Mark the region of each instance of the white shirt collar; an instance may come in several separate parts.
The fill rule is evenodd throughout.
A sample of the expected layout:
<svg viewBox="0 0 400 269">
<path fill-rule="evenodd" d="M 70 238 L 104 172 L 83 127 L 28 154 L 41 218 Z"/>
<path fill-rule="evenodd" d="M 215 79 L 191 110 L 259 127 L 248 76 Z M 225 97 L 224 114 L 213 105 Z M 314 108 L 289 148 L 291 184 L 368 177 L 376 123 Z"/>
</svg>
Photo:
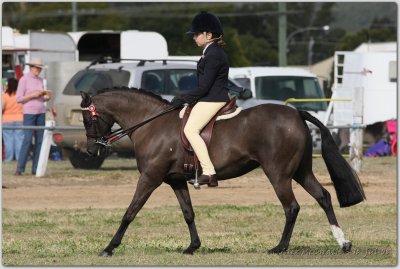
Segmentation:
<svg viewBox="0 0 400 269">
<path fill-rule="evenodd" d="M 211 42 L 207 44 L 203 50 L 203 55 L 204 55 L 207 48 L 213 43 L 215 42 Z"/>
</svg>

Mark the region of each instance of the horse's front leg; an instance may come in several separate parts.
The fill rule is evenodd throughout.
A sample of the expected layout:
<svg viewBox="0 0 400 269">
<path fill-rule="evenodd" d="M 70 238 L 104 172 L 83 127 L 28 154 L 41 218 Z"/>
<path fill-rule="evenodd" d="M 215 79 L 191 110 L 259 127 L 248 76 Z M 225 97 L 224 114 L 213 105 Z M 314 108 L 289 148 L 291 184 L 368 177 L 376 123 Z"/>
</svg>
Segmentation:
<svg viewBox="0 0 400 269">
<path fill-rule="evenodd" d="M 183 253 L 186 254 L 191 254 L 200 247 L 201 243 L 197 231 L 194 219 L 195 215 L 192 205 L 190 196 L 188 188 L 186 181 L 180 180 L 171 180 L 167 182 L 172 188 L 175 193 L 178 200 L 186 222 L 188 226 L 190 234 L 191 242 L 189 246 Z"/>
<path fill-rule="evenodd" d="M 100 254 L 100 256 L 112 256 L 114 249 L 120 245 L 123 237 L 129 225 L 134 219 L 137 214 L 141 209 L 148 199 L 154 190 L 162 184 L 162 180 L 159 181 L 153 180 L 144 173 L 143 172 L 139 179 L 135 193 L 131 202 L 128 208 L 123 217 L 119 228 L 109 244 Z"/>
</svg>

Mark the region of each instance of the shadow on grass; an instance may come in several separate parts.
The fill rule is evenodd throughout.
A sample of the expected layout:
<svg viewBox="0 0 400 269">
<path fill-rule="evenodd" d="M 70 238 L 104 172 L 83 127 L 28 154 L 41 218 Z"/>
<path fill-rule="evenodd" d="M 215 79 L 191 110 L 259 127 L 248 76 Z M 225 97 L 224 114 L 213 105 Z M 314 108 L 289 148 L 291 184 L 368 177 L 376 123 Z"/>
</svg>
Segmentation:
<svg viewBox="0 0 400 269">
<path fill-rule="evenodd" d="M 222 253 L 233 253 L 233 251 L 229 248 L 228 247 L 216 248 L 200 247 L 199 249 L 194 252 L 194 254 L 203 254 Z M 170 248 L 172 247 L 161 247 L 156 249 L 152 247 L 152 251 L 155 251 L 161 253 L 165 252 L 172 253 L 178 253 L 183 254 L 183 252 L 187 249 L 183 247 Z"/>
<path fill-rule="evenodd" d="M 139 170 L 137 168 L 137 166 L 132 166 L 128 167 L 102 167 L 97 170 L 110 171 L 128 171 L 130 170 L 135 171 Z"/>
</svg>

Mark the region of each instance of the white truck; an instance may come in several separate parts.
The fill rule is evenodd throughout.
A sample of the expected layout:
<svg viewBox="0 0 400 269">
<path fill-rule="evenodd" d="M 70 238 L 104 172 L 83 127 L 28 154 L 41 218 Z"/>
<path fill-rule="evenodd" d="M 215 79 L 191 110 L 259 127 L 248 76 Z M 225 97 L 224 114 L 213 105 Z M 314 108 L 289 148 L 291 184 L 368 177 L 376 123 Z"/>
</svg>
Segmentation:
<svg viewBox="0 0 400 269">
<path fill-rule="evenodd" d="M 288 99 L 321 99 L 325 98 L 324 93 L 320 86 L 316 75 L 303 69 L 287 67 L 240 67 L 238 68 L 230 68 L 229 76 L 246 88 L 251 90 L 256 103 L 274 103 L 283 104 L 287 103 L 297 108 L 309 111 L 315 116 L 320 119 L 324 118 L 327 107 L 327 101 L 320 102 L 307 100 L 288 101 Z M 255 105 L 250 103 L 251 100 L 247 100 L 248 104 L 242 104 L 246 107 Z"/>
<path fill-rule="evenodd" d="M 230 68 L 229 76 L 239 83 L 245 88 L 251 90 L 254 98 L 237 103 L 244 108 L 266 103 L 271 103 L 291 106 L 300 109 L 307 111 L 322 121 L 325 116 L 327 105 L 327 101 L 315 100 L 325 98 L 324 93 L 320 86 L 318 79 L 316 75 L 303 69 L 287 67 L 242 67 L 238 68 Z M 314 153 L 319 153 L 321 140 L 318 129 L 312 128 L 311 134 L 313 138 L 313 149 Z"/>
</svg>

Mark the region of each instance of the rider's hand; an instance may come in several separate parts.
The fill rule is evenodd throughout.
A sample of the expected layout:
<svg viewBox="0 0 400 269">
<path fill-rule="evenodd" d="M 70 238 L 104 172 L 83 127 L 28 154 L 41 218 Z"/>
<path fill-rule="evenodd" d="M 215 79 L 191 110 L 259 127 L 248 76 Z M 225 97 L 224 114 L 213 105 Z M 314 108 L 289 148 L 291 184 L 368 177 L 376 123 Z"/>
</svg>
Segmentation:
<svg viewBox="0 0 400 269">
<path fill-rule="evenodd" d="M 182 97 L 179 97 L 177 96 L 173 98 L 171 102 L 171 105 L 176 108 L 182 107 L 186 102 L 185 101 Z"/>
</svg>

